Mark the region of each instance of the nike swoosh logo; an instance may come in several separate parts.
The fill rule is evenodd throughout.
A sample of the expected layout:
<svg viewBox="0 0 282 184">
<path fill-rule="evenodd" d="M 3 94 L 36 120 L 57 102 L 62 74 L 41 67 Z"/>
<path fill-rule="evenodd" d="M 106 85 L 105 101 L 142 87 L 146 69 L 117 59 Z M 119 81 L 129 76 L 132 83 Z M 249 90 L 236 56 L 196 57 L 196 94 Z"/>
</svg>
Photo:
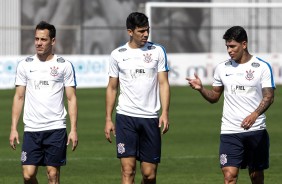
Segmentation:
<svg viewBox="0 0 282 184">
<path fill-rule="evenodd" d="M 230 76 L 234 74 L 232 74 L 226 74 L 226 76 Z"/>
<path fill-rule="evenodd" d="M 30 70 L 30 73 L 37 71 L 38 70 Z"/>
<path fill-rule="evenodd" d="M 129 60 L 131 58 L 126 58 L 124 59 L 122 60 L 124 61 Z"/>
</svg>

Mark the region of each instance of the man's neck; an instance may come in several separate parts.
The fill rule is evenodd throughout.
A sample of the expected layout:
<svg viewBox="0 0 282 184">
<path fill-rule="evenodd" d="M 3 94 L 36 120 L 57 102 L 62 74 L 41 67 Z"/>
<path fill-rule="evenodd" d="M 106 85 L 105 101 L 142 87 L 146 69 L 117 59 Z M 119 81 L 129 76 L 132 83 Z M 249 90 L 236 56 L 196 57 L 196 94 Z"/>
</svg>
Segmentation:
<svg viewBox="0 0 282 184">
<path fill-rule="evenodd" d="M 54 54 L 43 55 L 39 55 L 37 54 L 38 59 L 41 61 L 42 61 L 46 62 L 51 60 L 54 56 Z"/>
<path fill-rule="evenodd" d="M 242 64 L 246 63 L 252 59 L 252 55 L 247 52 L 241 57 L 241 59 L 235 62 L 239 63 L 237 64 Z"/>
</svg>

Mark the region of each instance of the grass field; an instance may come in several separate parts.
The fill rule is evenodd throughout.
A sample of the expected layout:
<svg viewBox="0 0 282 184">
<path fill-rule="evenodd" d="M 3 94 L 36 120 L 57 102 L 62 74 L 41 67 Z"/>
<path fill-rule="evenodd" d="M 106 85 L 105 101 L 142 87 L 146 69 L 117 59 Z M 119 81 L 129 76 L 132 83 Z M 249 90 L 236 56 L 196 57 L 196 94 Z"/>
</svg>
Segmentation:
<svg viewBox="0 0 282 184">
<path fill-rule="evenodd" d="M 222 183 L 222 175 L 219 168 L 218 151 L 221 111 L 222 113 L 222 102 L 212 105 L 203 100 L 201 96 L 195 91 L 187 87 L 172 87 L 170 119 L 171 124 L 169 132 L 163 136 L 162 162 L 159 167 L 157 180 L 159 184 L 217 184 Z M 79 146 L 75 152 L 68 150 L 68 159 L 67 166 L 62 167 L 61 183 L 66 184 L 115 184 L 120 183 L 120 172 L 119 161 L 116 157 L 114 143 L 110 144 L 104 139 L 105 89 L 78 89 L 77 93 L 78 97 L 79 113 L 78 129 L 79 137 Z M 20 144 L 15 152 L 9 147 L 9 139 L 11 116 L 11 107 L 14 90 L 0 90 L 0 115 L 1 119 L 0 138 L 0 184 L 17 184 L 22 183 L 22 179 L 20 161 Z M 268 120 L 267 122 L 271 145 L 270 160 L 270 168 L 265 173 L 265 184 L 281 184 L 282 146 L 281 147 L 282 133 L 281 122 L 282 116 L 281 109 L 282 99 L 281 86 L 277 86 L 275 101 L 267 113 Z M 245 184 L 250 183 L 246 170 L 241 170 L 238 184 Z M 39 183 L 46 183 L 45 168 L 40 167 L 38 174 Z M 138 169 L 136 176 L 136 183 L 140 183 L 140 173 Z M 20 121 L 19 130 L 21 137 L 23 125 Z"/>
</svg>

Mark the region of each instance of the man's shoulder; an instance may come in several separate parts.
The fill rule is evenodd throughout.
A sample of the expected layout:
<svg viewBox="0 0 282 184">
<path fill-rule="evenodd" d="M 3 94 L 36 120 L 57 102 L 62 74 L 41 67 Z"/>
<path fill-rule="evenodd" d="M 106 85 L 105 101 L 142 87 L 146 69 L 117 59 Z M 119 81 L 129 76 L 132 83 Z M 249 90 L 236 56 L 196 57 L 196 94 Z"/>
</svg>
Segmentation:
<svg viewBox="0 0 282 184">
<path fill-rule="evenodd" d="M 269 66 L 269 64 L 266 60 L 261 58 L 257 56 L 253 56 L 254 60 L 253 58 L 252 65 L 254 67 L 259 67 L 261 65 L 265 66 Z"/>
<path fill-rule="evenodd" d="M 228 60 L 220 61 L 220 62 L 216 64 L 215 69 L 215 73 L 219 74 L 228 69 L 228 68 L 232 68 L 233 67 L 233 63 L 232 59 L 226 59 Z"/>
<path fill-rule="evenodd" d="M 231 60 L 233 59 L 228 59 L 223 61 L 222 61 L 217 64 L 218 67 L 227 67 L 232 66 L 232 62 L 235 62 Z"/>
<path fill-rule="evenodd" d="M 164 48 L 164 46 L 160 44 L 154 42 L 148 41 L 145 46 L 150 50 L 158 48 Z"/>
<path fill-rule="evenodd" d="M 122 53 L 128 50 L 128 48 L 126 44 L 123 44 L 113 50 L 112 53 Z"/>
<path fill-rule="evenodd" d="M 33 57 L 35 56 L 27 56 L 18 60 L 18 66 L 24 66 L 28 65 L 33 64 L 36 58 Z"/>
<path fill-rule="evenodd" d="M 151 50 L 157 52 L 162 51 L 160 52 L 165 52 L 166 54 L 166 50 L 165 47 L 160 44 L 152 42 L 147 42 L 146 46 L 145 44 L 146 50 Z"/>
<path fill-rule="evenodd" d="M 61 56 L 56 55 L 56 59 L 57 63 L 65 63 L 67 60 Z"/>
<path fill-rule="evenodd" d="M 31 56 L 28 56 L 20 61 L 21 62 L 25 62 L 29 63 L 34 62 L 36 58 L 35 59 L 35 55 Z"/>
<path fill-rule="evenodd" d="M 71 64 L 71 61 L 70 61 L 64 57 L 59 55 L 54 55 L 54 60 L 57 64 L 62 65 L 67 65 Z"/>
</svg>

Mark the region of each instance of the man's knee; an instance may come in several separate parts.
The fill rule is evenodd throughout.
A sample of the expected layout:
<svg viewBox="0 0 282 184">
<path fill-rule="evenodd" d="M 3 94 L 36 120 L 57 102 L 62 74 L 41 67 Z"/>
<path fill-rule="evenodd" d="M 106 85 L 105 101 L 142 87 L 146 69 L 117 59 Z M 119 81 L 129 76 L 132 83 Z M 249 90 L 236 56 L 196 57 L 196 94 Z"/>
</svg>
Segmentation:
<svg viewBox="0 0 282 184">
<path fill-rule="evenodd" d="M 222 167 L 222 171 L 224 176 L 224 183 L 236 183 L 238 176 L 238 168 L 234 167 L 224 167 L 223 169 Z"/>
<path fill-rule="evenodd" d="M 155 164 L 147 163 L 142 163 L 142 174 L 144 183 L 147 184 L 147 183 L 150 184 L 156 183 L 157 167 L 159 165 Z"/>
<path fill-rule="evenodd" d="M 135 176 L 136 171 L 134 166 L 130 165 L 125 165 L 123 166 L 122 167 L 122 173 L 123 177 L 131 177 Z"/>
<path fill-rule="evenodd" d="M 156 172 L 153 170 L 149 171 L 151 170 L 147 170 L 142 172 L 143 178 L 148 180 L 152 180 L 156 178 Z"/>
<path fill-rule="evenodd" d="M 24 183 L 37 183 L 36 175 L 37 173 L 37 168 L 36 166 L 28 165 L 24 165 L 23 168 L 23 172 L 22 170 L 23 175 Z"/>
<path fill-rule="evenodd" d="M 143 175 L 143 179 L 142 184 L 156 184 L 156 172 L 143 172 L 142 175 Z"/>
<path fill-rule="evenodd" d="M 28 173 L 23 173 L 24 184 L 25 183 L 32 183 L 35 179 L 36 181 L 36 175 L 34 174 L 32 175 Z"/>
<path fill-rule="evenodd" d="M 55 167 L 53 167 L 47 166 L 47 175 L 49 183 L 59 183 L 60 169 L 61 168 Z"/>
<path fill-rule="evenodd" d="M 238 177 L 239 176 L 235 174 L 227 171 L 227 172 L 224 173 L 224 180 L 228 183 L 236 182 Z"/>
</svg>

